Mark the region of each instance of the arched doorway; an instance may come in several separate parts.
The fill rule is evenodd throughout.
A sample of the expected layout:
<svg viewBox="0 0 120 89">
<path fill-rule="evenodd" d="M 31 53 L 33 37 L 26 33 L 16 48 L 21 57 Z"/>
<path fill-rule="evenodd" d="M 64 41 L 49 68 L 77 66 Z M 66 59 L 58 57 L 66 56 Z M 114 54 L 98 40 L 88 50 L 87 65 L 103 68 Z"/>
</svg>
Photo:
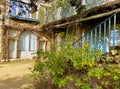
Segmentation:
<svg viewBox="0 0 120 89">
<path fill-rule="evenodd" d="M 18 57 L 21 58 L 32 58 L 35 54 L 35 53 L 37 50 L 37 39 L 36 35 L 30 32 L 24 32 L 20 35 L 18 45 L 19 51 L 18 49 L 19 53 L 18 51 Z"/>
</svg>

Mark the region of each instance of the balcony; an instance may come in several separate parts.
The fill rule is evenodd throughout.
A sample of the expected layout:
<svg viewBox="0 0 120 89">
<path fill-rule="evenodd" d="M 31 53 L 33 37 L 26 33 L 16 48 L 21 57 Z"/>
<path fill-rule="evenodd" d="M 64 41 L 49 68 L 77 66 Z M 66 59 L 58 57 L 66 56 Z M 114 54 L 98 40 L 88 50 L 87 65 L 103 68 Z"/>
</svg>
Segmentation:
<svg viewBox="0 0 120 89">
<path fill-rule="evenodd" d="M 12 0 L 10 0 L 10 4 L 9 13 L 9 17 L 14 19 L 18 19 L 22 20 L 31 21 L 39 22 L 37 14 L 37 12 L 35 13 L 30 13 L 29 9 L 30 11 L 30 9 L 29 5 L 27 3 L 14 1 Z"/>
</svg>

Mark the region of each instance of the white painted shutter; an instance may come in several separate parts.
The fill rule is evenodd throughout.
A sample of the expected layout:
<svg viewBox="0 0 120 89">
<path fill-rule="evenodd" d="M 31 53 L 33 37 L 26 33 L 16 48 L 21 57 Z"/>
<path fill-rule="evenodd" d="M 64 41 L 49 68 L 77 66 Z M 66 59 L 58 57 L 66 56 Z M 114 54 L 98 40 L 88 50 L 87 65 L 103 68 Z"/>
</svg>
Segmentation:
<svg viewBox="0 0 120 89">
<path fill-rule="evenodd" d="M 30 34 L 30 44 L 29 42 L 30 46 L 29 44 L 30 48 L 31 51 L 36 50 L 36 43 L 37 45 L 36 40 L 36 36 L 34 34 Z"/>
<path fill-rule="evenodd" d="M 23 41 L 24 37 L 21 35 L 19 39 L 19 50 L 22 51 L 24 46 L 24 39 Z"/>
<path fill-rule="evenodd" d="M 24 33 L 20 36 L 19 43 L 19 50 L 24 51 L 28 51 L 29 49 L 29 37 L 28 33 Z"/>
<path fill-rule="evenodd" d="M 25 42 L 24 43 L 25 47 L 24 45 L 24 50 L 29 51 L 29 40 L 30 42 L 29 37 L 29 35 L 30 34 L 26 33 L 24 39 Z"/>
</svg>

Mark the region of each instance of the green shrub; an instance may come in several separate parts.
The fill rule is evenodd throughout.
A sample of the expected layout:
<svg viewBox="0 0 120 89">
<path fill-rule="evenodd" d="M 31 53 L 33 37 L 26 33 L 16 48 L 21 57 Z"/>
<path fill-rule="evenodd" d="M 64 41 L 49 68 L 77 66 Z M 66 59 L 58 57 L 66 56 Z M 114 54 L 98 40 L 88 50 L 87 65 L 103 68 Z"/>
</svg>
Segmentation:
<svg viewBox="0 0 120 89">
<path fill-rule="evenodd" d="M 56 43 L 51 46 L 51 50 L 49 50 L 45 52 L 41 50 L 39 50 L 36 57 L 35 58 L 36 62 L 33 69 L 32 68 L 33 76 L 38 83 L 39 84 L 35 85 L 40 87 L 35 89 L 111 89 L 112 86 L 116 87 L 116 88 L 112 88 L 114 89 L 118 89 L 117 87 L 118 87 L 119 86 L 116 81 L 119 81 L 120 77 L 120 71 L 114 68 L 110 68 L 106 66 L 99 67 L 98 64 L 99 66 L 98 60 L 100 59 L 101 55 L 101 51 L 97 50 L 95 53 L 94 50 L 90 50 L 90 46 L 89 45 L 84 43 L 82 49 L 81 47 L 75 48 L 72 44 L 72 40 L 73 40 L 71 36 L 69 36 L 60 44 Z"/>
</svg>

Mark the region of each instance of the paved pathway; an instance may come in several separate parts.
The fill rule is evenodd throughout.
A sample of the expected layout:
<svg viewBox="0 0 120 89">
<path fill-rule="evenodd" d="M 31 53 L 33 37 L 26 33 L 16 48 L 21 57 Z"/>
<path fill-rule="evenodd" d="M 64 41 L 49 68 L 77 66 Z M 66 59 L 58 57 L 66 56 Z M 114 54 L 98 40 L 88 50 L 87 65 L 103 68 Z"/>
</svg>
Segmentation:
<svg viewBox="0 0 120 89">
<path fill-rule="evenodd" d="M 32 86 L 32 82 L 31 73 L 29 69 L 29 68 L 33 66 L 34 62 L 30 61 L 23 61 L 21 62 L 16 62 L 6 63 L 0 64 L 0 89 L 32 89 L 32 88 L 28 86 Z"/>
</svg>

